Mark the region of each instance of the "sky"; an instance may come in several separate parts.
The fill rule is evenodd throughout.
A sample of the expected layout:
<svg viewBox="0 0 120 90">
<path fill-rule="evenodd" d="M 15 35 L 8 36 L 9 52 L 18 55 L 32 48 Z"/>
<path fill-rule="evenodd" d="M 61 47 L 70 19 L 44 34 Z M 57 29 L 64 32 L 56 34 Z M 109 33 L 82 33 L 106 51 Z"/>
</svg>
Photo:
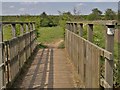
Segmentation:
<svg viewBox="0 0 120 90">
<path fill-rule="evenodd" d="M 85 14 L 83 15 L 90 14 L 93 8 L 97 8 L 103 12 L 104 13 L 107 8 L 111 8 L 113 10 L 117 12 L 118 8 L 118 0 L 109 0 L 109 2 L 106 1 L 106 2 L 102 0 L 94 0 L 94 2 L 87 2 L 90 0 L 84 0 L 84 3 L 83 0 L 74 0 L 74 3 L 73 0 L 47 0 L 43 2 L 42 1 L 44 0 L 3 0 L 2 2 L 1 0 L 0 7 L 1 5 L 0 10 L 0 15 L 23 15 L 27 14 L 34 15 L 39 15 L 43 12 L 45 12 L 50 15 L 57 15 L 59 14 L 58 11 L 65 12 L 63 11 L 68 12 L 68 11 L 71 12 L 73 15 L 73 9 L 76 8 L 78 10 L 80 10 L 80 14 Z M 48 1 L 50 2 L 47 2 Z"/>
</svg>

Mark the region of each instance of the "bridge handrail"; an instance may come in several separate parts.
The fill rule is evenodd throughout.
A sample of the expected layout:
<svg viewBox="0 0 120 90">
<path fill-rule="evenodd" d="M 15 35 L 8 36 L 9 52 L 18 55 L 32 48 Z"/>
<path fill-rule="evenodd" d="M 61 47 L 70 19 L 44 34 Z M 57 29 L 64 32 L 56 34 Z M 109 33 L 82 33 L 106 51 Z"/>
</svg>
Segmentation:
<svg viewBox="0 0 120 90">
<path fill-rule="evenodd" d="M 1 69 L 0 70 L 0 89 L 3 89 L 11 86 L 23 67 L 26 61 L 28 61 L 31 57 L 31 55 L 35 52 L 36 46 L 35 39 L 36 41 L 36 34 L 35 25 L 34 27 L 35 23 L 36 22 L 0 22 L 0 38 L 1 36 L 0 43 L 0 68 L 3 68 Z M 12 28 L 11 31 L 12 29 L 12 39 L 4 41 L 3 38 L 3 31 L 2 31 L 4 27 L 4 25 L 7 25 L 10 24 Z M 21 32 L 19 36 L 16 35 L 16 28 L 17 30 L 16 25 L 19 24 L 21 25 L 20 32 Z M 23 25 L 26 25 L 26 28 L 23 27 Z"/>
<path fill-rule="evenodd" d="M 113 88 L 113 56 L 113 52 L 109 51 L 110 45 L 108 49 L 106 49 L 100 48 L 100 47 L 92 43 L 93 34 L 93 23 L 88 23 L 88 31 L 89 29 L 88 36 L 88 40 L 87 40 L 82 37 L 83 33 L 83 23 L 81 22 L 67 22 L 66 25 L 66 37 L 65 41 L 66 49 L 70 58 L 73 62 L 76 68 L 76 72 L 77 70 L 80 77 L 81 75 L 82 81 L 82 82 L 86 88 L 99 88 L 99 85 L 103 86 L 105 88 Z M 104 57 L 105 59 L 105 80 L 104 78 L 98 79 L 99 75 L 99 63 L 100 57 Z M 116 24 L 114 22 L 110 22 L 106 24 L 109 26 L 112 27 Z M 96 71 L 95 75 L 94 76 L 96 77 L 93 77 L 91 76 L 93 72 L 94 72 Z M 91 72 L 88 73 L 91 74 L 87 76 L 89 69 Z M 95 64 L 96 62 L 95 67 L 90 66 Z M 79 29 L 79 36 L 77 33 Z M 113 38 L 112 37 L 111 42 L 113 42 Z M 78 29 L 78 25 L 80 25 L 80 26 Z M 96 85 L 95 83 L 94 79 L 95 81 L 96 79 Z M 112 47 L 111 47 L 112 49 L 114 48 Z M 83 75 L 86 75 L 86 77 Z M 109 63 L 110 65 L 107 64 Z M 113 46 L 112 44 L 111 46 Z M 80 62 L 82 63 L 79 63 Z M 94 63 L 91 63 L 92 62 Z M 97 69 L 94 69 L 95 68 Z M 94 81 L 91 81 L 92 80 Z M 87 79 L 86 78 L 87 77 Z"/>
</svg>

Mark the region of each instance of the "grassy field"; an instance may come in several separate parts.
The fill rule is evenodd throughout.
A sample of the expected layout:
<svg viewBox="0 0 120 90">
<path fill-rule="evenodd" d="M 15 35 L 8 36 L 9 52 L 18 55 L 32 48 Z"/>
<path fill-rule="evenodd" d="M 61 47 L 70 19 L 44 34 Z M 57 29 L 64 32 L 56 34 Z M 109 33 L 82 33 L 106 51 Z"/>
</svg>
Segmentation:
<svg viewBox="0 0 120 90">
<path fill-rule="evenodd" d="M 64 29 L 62 27 L 58 26 L 56 27 L 42 27 L 39 29 L 38 30 L 38 36 L 37 41 L 43 43 L 50 43 L 55 41 L 59 39 L 63 39 L 64 37 Z"/>
</svg>

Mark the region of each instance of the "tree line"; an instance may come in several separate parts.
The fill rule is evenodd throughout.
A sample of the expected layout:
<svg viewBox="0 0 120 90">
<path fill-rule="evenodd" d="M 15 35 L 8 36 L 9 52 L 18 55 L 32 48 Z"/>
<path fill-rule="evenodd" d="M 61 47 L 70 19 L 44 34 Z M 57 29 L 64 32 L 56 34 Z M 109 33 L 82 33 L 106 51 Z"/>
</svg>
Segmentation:
<svg viewBox="0 0 120 90">
<path fill-rule="evenodd" d="M 88 15 L 79 15 L 77 11 L 76 13 L 77 10 L 74 9 L 74 14 L 71 14 L 71 12 L 63 12 L 57 11 L 59 12 L 59 16 L 47 15 L 46 12 L 44 12 L 40 15 L 41 19 L 40 22 L 41 26 L 46 26 L 44 27 L 48 26 L 52 27 L 51 26 L 63 25 L 65 22 L 66 21 L 74 21 L 89 20 L 117 20 L 118 18 L 118 14 L 114 11 L 111 9 L 106 9 L 105 13 L 104 13 L 97 8 L 93 8 L 95 9 L 92 9 L 92 13 L 91 13 Z"/>
<path fill-rule="evenodd" d="M 86 21 L 91 20 L 117 20 L 118 18 L 118 13 L 117 13 L 111 9 L 106 9 L 105 13 L 104 13 L 97 8 L 93 8 L 95 9 L 92 9 L 92 13 L 91 13 L 88 15 L 80 15 L 80 13 L 78 14 L 77 10 L 74 9 L 74 14 L 71 14 L 71 12 L 62 12 L 58 11 L 59 15 L 47 15 L 47 13 L 45 12 L 41 13 L 43 14 L 38 15 L 34 16 L 36 15 L 31 16 L 33 15 L 28 15 L 12 16 L 4 16 L 2 17 L 2 21 L 15 21 L 13 20 L 20 21 L 35 21 L 37 25 L 37 27 L 41 26 L 42 27 L 51 27 L 60 25 L 60 26 L 64 27 L 66 21 L 75 21 L 88 20 Z"/>
</svg>

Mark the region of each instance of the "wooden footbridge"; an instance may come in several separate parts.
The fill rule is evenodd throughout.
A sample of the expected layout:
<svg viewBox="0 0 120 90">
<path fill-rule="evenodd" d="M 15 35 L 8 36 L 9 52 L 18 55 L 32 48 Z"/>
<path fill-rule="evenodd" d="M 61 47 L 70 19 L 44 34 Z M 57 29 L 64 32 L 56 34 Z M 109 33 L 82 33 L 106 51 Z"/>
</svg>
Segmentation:
<svg viewBox="0 0 120 90">
<path fill-rule="evenodd" d="M 37 46 L 35 39 L 36 41 L 36 36 L 35 23 L 33 22 L 4 22 L 0 23 L 0 89 L 11 88 L 37 88 L 35 89 L 42 88 L 98 88 L 102 87 L 107 88 L 113 88 L 113 49 L 114 35 L 110 35 L 106 34 L 106 49 L 103 49 L 92 43 L 93 39 L 93 26 L 94 24 L 89 23 L 88 26 L 88 40 L 84 39 L 82 36 L 84 32 L 83 29 L 83 23 L 75 22 L 67 22 L 65 32 L 65 49 L 59 49 L 52 47 L 51 47 L 44 49 L 38 49 Z M 3 39 L 3 27 L 6 25 L 11 25 L 12 29 L 12 34 L 13 38 L 11 40 L 5 41 Z M 21 27 L 19 36 L 16 35 L 16 26 L 18 23 Z M 101 72 L 101 62 L 100 64 L 101 57 L 105 59 L 104 65 L 103 72 Z M 105 27 L 114 29 L 114 25 L 113 24 L 109 24 Z M 27 64 L 26 63 L 30 64 L 28 69 L 25 71 L 26 68 L 25 68 Z M 23 71 L 24 71 L 26 72 L 24 74 Z"/>
</svg>

